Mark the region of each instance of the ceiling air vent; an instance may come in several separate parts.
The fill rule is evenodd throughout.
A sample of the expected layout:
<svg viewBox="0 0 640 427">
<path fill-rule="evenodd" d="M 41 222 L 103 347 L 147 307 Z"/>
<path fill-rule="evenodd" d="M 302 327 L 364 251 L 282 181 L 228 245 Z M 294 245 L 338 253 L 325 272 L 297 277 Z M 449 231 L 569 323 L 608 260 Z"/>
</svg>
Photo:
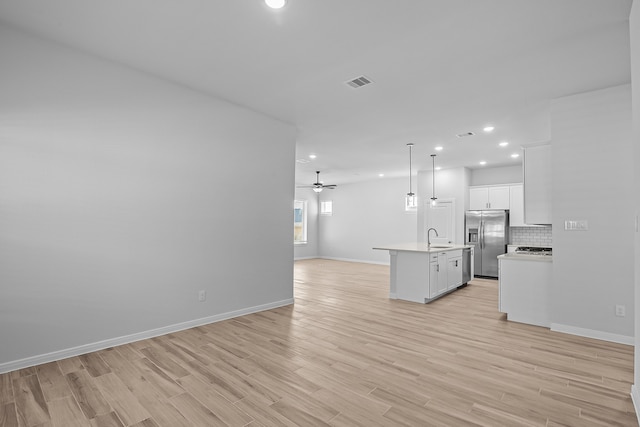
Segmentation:
<svg viewBox="0 0 640 427">
<path fill-rule="evenodd" d="M 353 88 L 359 88 L 368 84 L 372 83 L 372 80 L 364 76 L 361 76 L 346 82 L 346 84 Z"/>
<path fill-rule="evenodd" d="M 474 136 L 476 134 L 472 132 L 464 132 L 466 133 L 462 133 L 455 135 L 459 138 L 461 138 L 470 136 Z"/>
</svg>

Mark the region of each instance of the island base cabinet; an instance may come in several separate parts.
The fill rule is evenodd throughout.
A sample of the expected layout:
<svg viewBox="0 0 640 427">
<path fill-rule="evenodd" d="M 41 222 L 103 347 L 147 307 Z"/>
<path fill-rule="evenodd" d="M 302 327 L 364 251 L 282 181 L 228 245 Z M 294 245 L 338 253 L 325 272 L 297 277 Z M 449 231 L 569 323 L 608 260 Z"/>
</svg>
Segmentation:
<svg viewBox="0 0 640 427">
<path fill-rule="evenodd" d="M 429 283 L 430 285 L 429 290 L 428 299 L 433 299 L 447 291 L 448 277 L 448 273 L 447 266 L 448 268 L 447 252 L 442 252 L 440 253 L 433 253 L 430 257 L 430 268 Z"/>
<path fill-rule="evenodd" d="M 451 249 L 437 252 L 425 250 L 406 251 L 389 249 L 390 259 L 390 298 L 422 303 L 427 303 L 457 289 L 462 283 L 462 249 Z"/>
<path fill-rule="evenodd" d="M 462 261 L 462 256 L 453 256 L 447 258 L 447 264 L 448 268 L 447 275 L 448 280 L 447 285 L 447 290 L 455 289 L 463 284 L 462 269 L 463 266 Z"/>
<path fill-rule="evenodd" d="M 396 259 L 395 275 L 396 289 L 396 298 L 403 300 L 424 303 L 429 294 L 429 274 L 430 264 L 425 254 L 416 252 L 398 252 Z"/>
</svg>

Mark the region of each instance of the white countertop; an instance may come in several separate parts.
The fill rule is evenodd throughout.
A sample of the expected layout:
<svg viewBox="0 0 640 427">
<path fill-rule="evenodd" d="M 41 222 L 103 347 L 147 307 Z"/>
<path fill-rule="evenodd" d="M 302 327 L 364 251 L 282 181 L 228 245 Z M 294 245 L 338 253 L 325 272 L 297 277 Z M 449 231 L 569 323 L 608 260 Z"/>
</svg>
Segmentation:
<svg viewBox="0 0 640 427">
<path fill-rule="evenodd" d="M 402 244 L 397 244 L 385 246 L 375 247 L 372 249 L 377 250 L 389 250 L 411 252 L 420 252 L 431 253 L 455 250 L 459 250 L 473 247 L 468 245 L 448 245 L 432 244 L 429 249 L 425 243 L 406 243 Z"/>
<path fill-rule="evenodd" d="M 498 259 L 507 260 L 529 261 L 544 262 L 552 262 L 552 256 L 546 255 L 523 254 L 519 253 L 507 253 L 498 256 Z"/>
</svg>

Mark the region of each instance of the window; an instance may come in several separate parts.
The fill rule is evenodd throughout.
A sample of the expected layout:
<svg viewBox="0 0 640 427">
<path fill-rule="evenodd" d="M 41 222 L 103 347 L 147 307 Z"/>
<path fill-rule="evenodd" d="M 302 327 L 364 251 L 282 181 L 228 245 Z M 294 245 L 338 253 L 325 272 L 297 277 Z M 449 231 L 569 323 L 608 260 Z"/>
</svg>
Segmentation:
<svg viewBox="0 0 640 427">
<path fill-rule="evenodd" d="M 294 200 L 294 244 L 307 244 L 307 201 Z"/>
<path fill-rule="evenodd" d="M 331 199 L 326 201 L 321 201 L 320 204 L 320 213 L 321 215 L 332 216 L 333 210 L 332 203 Z"/>
</svg>

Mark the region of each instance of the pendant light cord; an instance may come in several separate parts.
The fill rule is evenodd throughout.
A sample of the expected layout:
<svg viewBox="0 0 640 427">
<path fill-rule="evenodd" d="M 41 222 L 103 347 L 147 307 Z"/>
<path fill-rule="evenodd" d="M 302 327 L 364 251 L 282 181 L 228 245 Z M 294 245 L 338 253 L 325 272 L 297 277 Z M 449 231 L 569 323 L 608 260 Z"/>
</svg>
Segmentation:
<svg viewBox="0 0 640 427">
<path fill-rule="evenodd" d="M 431 154 L 432 160 L 432 196 L 431 200 L 435 202 L 436 198 L 437 199 L 435 195 L 435 160 L 436 154 Z"/>
<path fill-rule="evenodd" d="M 412 148 L 414 144 L 412 143 L 410 143 L 406 144 L 409 146 L 410 152 L 410 172 L 409 176 L 410 184 L 410 191 L 408 194 L 409 196 L 413 196 L 412 187 Z"/>
</svg>

